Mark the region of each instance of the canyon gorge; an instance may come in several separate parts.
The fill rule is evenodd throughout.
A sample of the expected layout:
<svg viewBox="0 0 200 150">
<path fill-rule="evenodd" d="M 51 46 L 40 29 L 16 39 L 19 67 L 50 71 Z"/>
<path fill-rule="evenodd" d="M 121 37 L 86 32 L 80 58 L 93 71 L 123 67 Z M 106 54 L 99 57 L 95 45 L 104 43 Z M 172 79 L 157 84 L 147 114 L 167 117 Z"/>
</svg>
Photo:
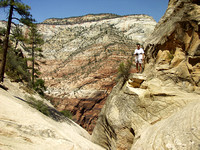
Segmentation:
<svg viewBox="0 0 200 150">
<path fill-rule="evenodd" d="M 38 24 L 38 30 L 42 33 L 46 43 L 42 46 L 44 58 L 39 59 L 41 76 L 45 81 L 47 88 L 46 94 L 51 97 L 54 104 L 59 111 L 64 110 L 68 110 L 72 112 L 74 121 L 76 122 L 86 129 L 91 133 L 95 125 L 98 115 L 113 87 L 117 81 L 116 81 L 119 64 L 126 61 L 131 58 L 137 42 L 144 43 L 145 39 L 151 34 L 155 27 L 156 23 L 152 17 L 144 15 L 117 16 L 110 14 L 102 14 L 98 15 L 89 15 L 77 18 L 68 18 L 69 25 L 64 19 L 51 19 L 45 20 L 43 24 Z"/>
<path fill-rule="evenodd" d="M 45 41 L 42 47 L 44 57 L 38 57 L 37 60 L 41 74 L 40 76 L 45 82 L 47 89 L 45 93 L 51 101 L 47 101 L 37 95 L 31 95 L 25 92 L 20 83 L 13 83 L 6 77 L 4 85 L 9 89 L 0 88 L 0 149 L 51 149 L 100 150 L 102 149 L 113 150 L 195 150 L 200 149 L 200 52 L 200 4 L 199 0 L 169 0 L 168 7 L 164 15 L 158 23 L 150 16 L 146 15 L 135 15 L 121 16 L 113 14 L 91 14 L 84 16 L 60 19 L 54 18 L 48 19 L 41 23 L 37 24 L 38 29 Z M 127 80 L 124 78 L 118 78 L 118 69 L 121 62 L 127 63 L 127 60 L 133 60 L 133 53 L 136 47 L 136 43 L 141 43 L 145 51 L 145 65 L 143 73 L 136 73 L 134 63 L 131 69 L 131 73 Z M 73 116 L 71 121 L 69 118 L 55 120 L 42 115 L 37 111 L 26 104 L 27 96 L 32 96 L 43 101 L 56 112 L 64 110 L 70 111 Z M 27 27 L 21 26 L 25 34 L 27 34 Z M 1 21 L 0 25 L 4 26 L 5 22 Z"/>
</svg>

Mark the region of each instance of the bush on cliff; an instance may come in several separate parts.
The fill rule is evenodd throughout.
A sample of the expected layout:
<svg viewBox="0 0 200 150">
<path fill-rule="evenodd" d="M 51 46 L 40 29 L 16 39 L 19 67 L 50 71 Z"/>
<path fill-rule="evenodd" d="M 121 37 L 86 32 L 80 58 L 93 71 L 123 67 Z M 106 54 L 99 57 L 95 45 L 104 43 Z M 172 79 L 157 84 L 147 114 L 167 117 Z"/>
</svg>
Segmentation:
<svg viewBox="0 0 200 150">
<path fill-rule="evenodd" d="M 125 83 L 128 79 L 130 74 L 130 70 L 132 65 L 132 61 L 128 60 L 127 61 L 125 64 L 124 62 L 120 63 L 118 70 L 118 75 L 117 79 L 123 78 L 123 86 Z"/>
<path fill-rule="evenodd" d="M 70 118 L 71 119 L 72 119 L 72 115 L 73 116 L 71 112 L 68 110 L 63 110 L 59 112 L 66 117 Z"/>
</svg>

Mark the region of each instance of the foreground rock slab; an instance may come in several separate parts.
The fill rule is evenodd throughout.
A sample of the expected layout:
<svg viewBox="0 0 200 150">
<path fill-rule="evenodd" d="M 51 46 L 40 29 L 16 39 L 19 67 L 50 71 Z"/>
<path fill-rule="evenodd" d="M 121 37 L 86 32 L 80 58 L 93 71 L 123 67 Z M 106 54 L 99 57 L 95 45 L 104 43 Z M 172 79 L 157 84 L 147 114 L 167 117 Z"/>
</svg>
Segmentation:
<svg viewBox="0 0 200 150">
<path fill-rule="evenodd" d="M 191 103 L 180 111 L 168 118 L 152 126 L 149 126 L 141 135 L 137 141 L 134 145 L 131 150 L 135 150 L 154 149 L 161 149 L 159 148 L 168 149 L 172 149 L 187 150 L 189 149 L 196 150 L 200 148 L 199 141 L 200 143 L 200 126 L 199 128 L 200 122 L 200 102 L 196 100 L 196 102 Z"/>
<path fill-rule="evenodd" d="M 55 121 L 36 110 L 23 101 L 23 99 L 20 100 L 18 96 L 22 96 L 23 98 L 23 93 L 19 93 L 19 89 L 17 95 L 14 93 L 17 92 L 17 89 L 13 90 L 14 86 L 6 91 L 0 88 L 0 150 L 9 150 L 13 149 L 18 150 L 52 150 L 58 149 L 59 150 L 63 149 L 84 150 L 102 150 L 104 149 L 90 141 L 90 135 L 83 129 L 78 125 L 69 119 L 66 118 L 65 121 L 59 122 Z"/>
</svg>

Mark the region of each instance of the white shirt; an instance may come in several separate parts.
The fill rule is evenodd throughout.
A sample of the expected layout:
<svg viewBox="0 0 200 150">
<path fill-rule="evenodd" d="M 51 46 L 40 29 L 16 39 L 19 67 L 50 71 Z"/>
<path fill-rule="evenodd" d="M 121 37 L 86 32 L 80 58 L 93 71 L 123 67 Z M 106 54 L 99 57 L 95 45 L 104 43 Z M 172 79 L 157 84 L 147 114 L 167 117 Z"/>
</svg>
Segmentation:
<svg viewBox="0 0 200 150">
<path fill-rule="evenodd" d="M 136 55 L 136 59 L 141 60 L 143 59 L 144 50 L 141 48 L 139 49 L 135 49 L 134 54 L 134 55 L 137 54 L 139 55 Z"/>
</svg>

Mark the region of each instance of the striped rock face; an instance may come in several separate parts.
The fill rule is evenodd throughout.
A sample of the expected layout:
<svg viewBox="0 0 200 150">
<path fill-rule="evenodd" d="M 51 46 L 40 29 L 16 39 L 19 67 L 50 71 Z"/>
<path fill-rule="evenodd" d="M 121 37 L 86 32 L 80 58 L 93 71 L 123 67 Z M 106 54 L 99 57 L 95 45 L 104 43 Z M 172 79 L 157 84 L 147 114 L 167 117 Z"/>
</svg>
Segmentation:
<svg viewBox="0 0 200 150">
<path fill-rule="evenodd" d="M 45 80 L 47 88 L 46 94 L 54 99 L 52 101 L 58 110 L 69 110 L 74 114 L 73 119 L 78 123 L 84 127 L 91 133 L 93 129 L 99 113 L 105 102 L 106 97 L 108 96 L 116 82 L 116 78 L 119 64 L 131 59 L 133 51 L 134 51 L 136 42 L 143 43 L 148 36 L 152 33 L 156 24 L 155 20 L 152 17 L 144 15 L 122 16 L 113 17 L 109 15 L 101 16 L 103 15 L 96 15 L 92 16 L 85 16 L 82 18 L 74 18 L 59 20 L 55 24 L 55 19 L 46 20 L 43 24 L 38 24 L 38 28 L 43 35 L 46 43 L 42 46 L 44 58 L 38 59 L 40 65 L 39 69 L 41 73 L 41 78 Z"/>
</svg>

